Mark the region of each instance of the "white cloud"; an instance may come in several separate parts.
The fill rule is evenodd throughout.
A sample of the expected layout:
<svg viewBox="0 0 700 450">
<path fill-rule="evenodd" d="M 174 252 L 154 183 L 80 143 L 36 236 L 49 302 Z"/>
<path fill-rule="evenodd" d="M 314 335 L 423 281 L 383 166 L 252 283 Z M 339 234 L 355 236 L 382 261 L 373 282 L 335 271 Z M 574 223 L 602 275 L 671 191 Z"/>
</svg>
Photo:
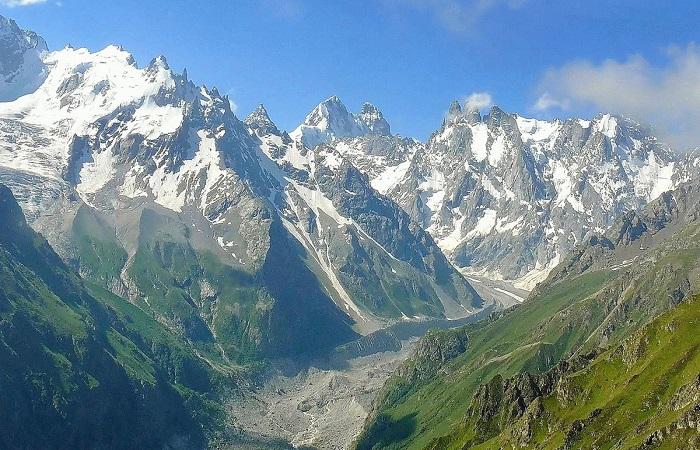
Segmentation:
<svg viewBox="0 0 700 450">
<path fill-rule="evenodd" d="M 464 101 L 466 107 L 472 106 L 482 110 L 489 107 L 493 105 L 493 101 L 491 95 L 486 92 L 475 92 L 466 97 Z"/>
<path fill-rule="evenodd" d="M 532 107 L 538 111 L 547 111 L 553 109 L 569 110 L 571 102 L 567 98 L 562 99 L 558 99 L 554 97 L 548 92 L 543 92 Z"/>
<path fill-rule="evenodd" d="M 509 9 L 516 9 L 525 4 L 529 0 L 382 0 L 387 5 L 394 8 L 409 7 L 430 13 L 438 22 L 449 30 L 453 32 L 461 34 L 473 30 L 475 25 L 487 14 L 499 7 L 505 7 Z"/>
<path fill-rule="evenodd" d="M 235 87 L 232 87 L 227 90 L 226 89 L 225 95 L 228 99 L 229 104 L 230 108 L 233 113 L 236 113 L 238 109 L 238 105 L 233 99 L 233 98 L 236 94 L 237 90 Z"/>
<path fill-rule="evenodd" d="M 646 58 L 639 55 L 632 56 L 623 61 L 607 60 L 597 64 L 584 60 L 575 61 L 547 71 L 540 82 L 538 89 L 540 96 L 533 108 L 543 110 L 555 108 L 566 109 L 575 107 L 596 108 L 600 110 L 623 114 L 654 125 L 661 134 L 673 144 L 681 148 L 700 146 L 700 58 L 700 48 L 692 42 L 684 48 L 674 47 L 668 49 L 663 64 L 652 65 Z"/>
<path fill-rule="evenodd" d="M 236 113 L 238 109 L 238 105 L 231 99 L 229 97 L 229 103 L 231 111 L 231 112 Z"/>
<path fill-rule="evenodd" d="M 27 6 L 45 3 L 48 0 L 0 0 L 0 4 L 4 6 L 11 7 L 16 7 Z"/>
</svg>

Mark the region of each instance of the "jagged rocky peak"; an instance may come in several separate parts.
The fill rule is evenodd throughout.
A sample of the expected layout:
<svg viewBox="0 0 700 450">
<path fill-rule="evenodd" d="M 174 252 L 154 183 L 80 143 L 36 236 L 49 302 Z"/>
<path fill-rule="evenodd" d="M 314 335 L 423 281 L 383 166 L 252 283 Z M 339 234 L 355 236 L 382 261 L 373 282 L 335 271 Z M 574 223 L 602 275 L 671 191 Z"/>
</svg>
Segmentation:
<svg viewBox="0 0 700 450">
<path fill-rule="evenodd" d="M 468 124 L 475 124 L 481 122 L 482 118 L 479 110 L 477 106 L 470 103 L 465 104 L 464 109 L 458 100 L 453 100 L 449 107 L 445 123 L 447 125 L 464 122 Z"/>
<path fill-rule="evenodd" d="M 455 117 L 461 115 L 462 111 L 462 107 L 460 102 L 457 100 L 453 100 L 450 105 L 448 112 L 448 116 L 451 117 Z"/>
<path fill-rule="evenodd" d="M 293 139 L 301 142 L 309 148 L 313 148 L 320 144 L 327 144 L 340 139 L 348 139 L 371 135 L 390 135 L 390 127 L 380 110 L 370 103 L 364 104 L 360 113 L 356 115 L 350 112 L 337 96 L 332 96 L 318 105 L 306 118 L 304 122 L 295 130 L 291 134 Z"/>
<path fill-rule="evenodd" d="M 165 56 L 160 55 L 152 59 L 148 66 L 147 71 L 154 72 L 160 70 L 165 70 L 169 71 L 170 67 Z"/>
<path fill-rule="evenodd" d="M 273 134 L 279 134 L 279 130 L 275 124 L 271 119 L 266 109 L 263 104 L 260 104 L 254 111 L 249 114 L 243 122 L 252 130 L 255 131 L 260 135 Z"/>
<path fill-rule="evenodd" d="M 42 56 L 47 52 L 48 48 L 44 39 L 33 32 L 20 29 L 14 20 L 0 16 L 0 101 L 11 101 L 23 95 L 33 92 L 46 78 L 47 70 L 42 60 Z"/>
<path fill-rule="evenodd" d="M 305 120 L 305 124 L 321 129 L 338 138 L 347 137 L 353 137 L 368 133 L 366 126 L 351 113 L 347 109 L 341 100 L 336 96 L 332 96 L 317 106 Z"/>
<path fill-rule="evenodd" d="M 338 96 L 333 96 L 325 100 L 315 107 L 309 115 L 305 118 L 304 125 L 316 127 L 327 127 L 333 124 L 341 124 L 343 121 L 352 122 L 352 116 L 348 111 L 346 107 Z"/>
<path fill-rule="evenodd" d="M 458 100 L 453 100 L 450 105 L 445 119 L 443 122 L 443 128 L 454 123 L 459 120 L 462 115 L 462 106 Z"/>
<path fill-rule="evenodd" d="M 487 122 L 489 122 L 495 125 L 501 124 L 505 122 L 509 122 L 514 119 L 514 115 L 506 112 L 496 105 L 495 105 L 490 108 L 489 113 L 486 117 Z"/>
<path fill-rule="evenodd" d="M 358 118 L 367 126 L 371 134 L 387 136 L 391 134 L 390 126 L 379 109 L 374 105 L 366 101 L 362 106 L 362 108 Z"/>
<path fill-rule="evenodd" d="M 147 67 L 144 69 L 145 78 L 152 82 L 158 82 L 164 84 L 171 84 L 170 90 L 174 90 L 179 81 L 185 80 L 173 73 L 164 55 L 159 55 L 151 60 Z M 121 57 L 125 58 L 125 62 L 130 65 L 137 67 L 136 63 L 132 55 L 119 47 L 119 51 L 122 53 Z"/>
<path fill-rule="evenodd" d="M 468 103 L 465 107 L 463 114 L 466 119 L 468 123 L 473 124 L 481 122 L 482 118 L 479 109 L 476 105 L 470 104 Z"/>
<path fill-rule="evenodd" d="M 13 20 L 0 15 L 0 44 L 15 43 L 18 47 L 31 48 L 43 52 L 48 51 L 47 45 L 44 39 L 34 32 L 20 29 L 16 22 Z"/>
<path fill-rule="evenodd" d="M 506 112 L 496 105 L 494 105 L 489 109 L 489 113 L 483 119 L 491 130 L 502 130 L 507 135 L 514 139 L 516 135 L 521 138 L 522 134 L 517 121 L 517 115 L 512 113 Z M 555 124 L 554 122 L 550 122 L 551 124 Z"/>
</svg>

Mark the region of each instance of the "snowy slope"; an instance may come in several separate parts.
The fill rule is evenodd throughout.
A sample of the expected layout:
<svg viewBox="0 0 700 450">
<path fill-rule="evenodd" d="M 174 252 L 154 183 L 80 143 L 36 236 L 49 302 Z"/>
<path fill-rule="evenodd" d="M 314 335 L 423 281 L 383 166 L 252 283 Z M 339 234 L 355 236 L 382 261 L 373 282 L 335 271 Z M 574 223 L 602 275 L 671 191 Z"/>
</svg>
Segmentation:
<svg viewBox="0 0 700 450">
<path fill-rule="evenodd" d="M 333 142 L 343 138 L 350 138 L 368 135 L 386 136 L 390 134 L 390 127 L 380 111 L 373 105 L 369 103 L 364 104 L 360 113 L 356 115 L 349 112 L 345 106 L 337 96 L 333 96 L 322 102 L 313 110 L 309 113 L 302 124 L 289 134 L 293 139 L 312 149 L 320 144 Z"/>
<path fill-rule="evenodd" d="M 485 118 L 474 108 L 464 108 L 457 102 L 453 102 L 442 126 L 425 144 L 396 136 L 374 136 L 368 133 L 328 139 L 338 152 L 367 174 L 373 187 L 396 201 L 433 236 L 447 256 L 465 273 L 476 273 L 515 282 L 518 286 L 530 289 L 547 274 L 570 249 L 590 232 L 604 229 L 623 212 L 639 208 L 697 172 L 694 158 L 678 156 L 655 138 L 648 129 L 628 119 L 607 114 L 588 120 L 579 119 L 544 121 L 506 113 L 495 106 Z"/>
<path fill-rule="evenodd" d="M 46 42 L 35 33 L 20 29 L 14 21 L 0 16 L 0 53 L 2 57 L 0 63 L 0 101 L 10 101 L 35 90 L 44 80 L 47 70 L 42 58 L 47 51 Z"/>
<path fill-rule="evenodd" d="M 232 113 L 228 99 L 215 90 L 194 85 L 185 74 L 175 74 L 162 56 L 141 69 L 127 51 L 113 45 L 99 52 L 70 48 L 41 54 L 47 72 L 44 82 L 32 93 L 0 105 L 0 181 L 11 185 L 31 219 L 68 258 L 76 258 L 78 243 L 70 241 L 70 225 L 83 204 L 90 206 L 103 222 L 116 229 L 129 258 L 119 278 L 108 282 L 118 293 L 137 299 L 144 296 L 128 272 L 147 235 L 155 232 L 142 222 L 151 209 L 189 229 L 185 234 L 196 252 L 212 253 L 236 270 L 266 278 L 272 261 L 299 258 L 300 264 L 292 264 L 286 276 L 310 281 L 306 272 L 313 273 L 331 304 L 308 311 L 285 310 L 283 314 L 326 314 L 329 326 L 343 330 L 344 322 L 355 323 L 355 330 L 368 333 L 394 320 L 434 317 L 461 317 L 475 312 L 481 300 L 466 280 L 450 265 L 431 238 L 395 203 L 379 196 L 360 173 L 330 146 L 313 151 L 278 130 L 262 107 L 243 123 Z M 331 101 L 307 121 L 329 137 L 366 133 L 378 136 L 389 131 L 379 111 L 367 104 L 360 115 L 328 113 L 339 106 Z M 153 305 L 164 321 L 174 320 Z"/>
</svg>

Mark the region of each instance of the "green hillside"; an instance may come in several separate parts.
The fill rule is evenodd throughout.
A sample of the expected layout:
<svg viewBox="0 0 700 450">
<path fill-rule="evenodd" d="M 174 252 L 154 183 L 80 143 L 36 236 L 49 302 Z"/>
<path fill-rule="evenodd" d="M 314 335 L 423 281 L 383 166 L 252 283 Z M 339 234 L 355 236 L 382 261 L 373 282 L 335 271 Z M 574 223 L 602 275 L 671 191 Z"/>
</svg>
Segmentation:
<svg viewBox="0 0 700 450">
<path fill-rule="evenodd" d="M 542 375 L 525 373 L 507 380 L 499 376 L 480 389 L 469 408 L 465 422 L 445 441 L 452 449 L 467 446 L 486 449 L 513 448 L 644 448 L 687 448 L 700 446 L 700 431 L 697 426 L 700 414 L 700 299 L 697 297 L 660 317 L 616 346 L 563 364 Z"/>
<path fill-rule="evenodd" d="M 421 341 L 413 357 L 388 381 L 357 443 L 357 449 L 385 449 L 461 448 L 466 443 L 476 444 L 496 431 L 469 423 L 468 409 L 481 386 L 524 373 L 539 374 L 546 372 L 565 360 L 616 346 L 659 315 L 676 307 L 700 290 L 700 224 L 695 220 L 698 200 L 694 187 L 664 196 L 640 213 L 627 216 L 605 236 L 592 238 L 573 253 L 527 301 L 484 322 L 445 332 Z M 447 358 L 431 357 L 455 339 L 466 343 L 462 352 L 447 352 Z"/>
<path fill-rule="evenodd" d="M 221 432 L 221 410 L 216 400 L 217 386 L 226 375 L 214 370 L 172 333 L 131 304 L 99 288 L 92 288 L 64 264 L 44 239 L 29 228 L 19 207 L 7 187 L 0 186 L 0 333 L 0 432 L 0 448 L 160 448 L 165 447 L 200 448 Z"/>
</svg>

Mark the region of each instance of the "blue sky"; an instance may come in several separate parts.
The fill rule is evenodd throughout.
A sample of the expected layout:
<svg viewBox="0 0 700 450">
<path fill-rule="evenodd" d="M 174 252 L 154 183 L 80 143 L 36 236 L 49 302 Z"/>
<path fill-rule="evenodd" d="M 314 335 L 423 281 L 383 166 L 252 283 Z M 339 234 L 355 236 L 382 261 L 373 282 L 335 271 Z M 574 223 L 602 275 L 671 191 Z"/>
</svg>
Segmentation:
<svg viewBox="0 0 700 450">
<path fill-rule="evenodd" d="M 243 117 L 261 101 L 279 126 L 291 130 L 321 99 L 338 94 L 351 110 L 357 110 L 363 101 L 371 101 L 381 108 L 397 133 L 425 138 L 438 127 L 451 100 L 482 91 L 505 110 L 541 117 L 583 115 L 599 109 L 614 108 L 668 128 L 662 119 L 656 118 L 653 105 L 679 93 L 655 94 L 640 108 L 636 91 L 621 91 L 615 83 L 626 85 L 625 79 L 642 77 L 637 90 L 659 90 L 665 86 L 672 91 L 678 72 L 689 71 L 700 53 L 693 43 L 700 42 L 697 24 L 700 17 L 700 2 L 679 0 L 674 2 L 578 0 L 560 1 L 532 0 L 259 0 L 255 1 L 213 0 L 197 2 L 181 0 L 119 1 L 71 0 L 0 0 L 0 13 L 16 19 L 21 26 L 42 34 L 53 50 L 67 44 L 98 50 L 111 43 L 122 44 L 142 65 L 158 54 L 164 54 L 175 71 L 187 67 L 191 79 L 229 94 Z M 698 102 L 683 106 L 700 111 L 700 92 Z M 588 83 L 585 93 L 579 86 Z"/>
</svg>

